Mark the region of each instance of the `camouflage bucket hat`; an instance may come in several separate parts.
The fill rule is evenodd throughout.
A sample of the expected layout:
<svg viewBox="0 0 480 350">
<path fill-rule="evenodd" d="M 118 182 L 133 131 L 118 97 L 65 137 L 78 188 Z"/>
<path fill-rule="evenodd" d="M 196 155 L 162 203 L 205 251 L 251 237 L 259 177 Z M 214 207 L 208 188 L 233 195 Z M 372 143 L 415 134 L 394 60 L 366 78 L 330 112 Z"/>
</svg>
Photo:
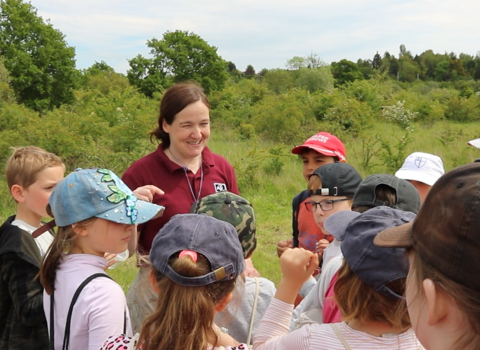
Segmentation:
<svg viewBox="0 0 480 350">
<path fill-rule="evenodd" d="M 257 244 L 256 233 L 256 224 L 254 210 L 250 202 L 243 198 L 235 194 L 225 191 L 206 196 L 193 204 L 190 211 L 192 213 L 209 215 L 215 218 L 229 223 L 234 226 L 237 231 L 239 240 L 243 250 L 245 258 L 249 257 L 255 249 Z"/>
</svg>

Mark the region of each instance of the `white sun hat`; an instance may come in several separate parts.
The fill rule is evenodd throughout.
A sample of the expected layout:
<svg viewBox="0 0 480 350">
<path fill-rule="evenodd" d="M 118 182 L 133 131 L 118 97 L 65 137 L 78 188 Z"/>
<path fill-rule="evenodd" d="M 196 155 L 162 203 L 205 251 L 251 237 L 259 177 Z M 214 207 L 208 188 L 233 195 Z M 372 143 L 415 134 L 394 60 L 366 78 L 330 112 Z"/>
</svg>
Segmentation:
<svg viewBox="0 0 480 350">
<path fill-rule="evenodd" d="M 467 144 L 475 147 L 480 149 L 480 138 L 475 139 L 470 141 L 469 140 Z"/>
<path fill-rule="evenodd" d="M 443 163 L 441 158 L 432 154 L 421 152 L 415 152 L 407 156 L 402 167 L 394 174 L 399 178 L 406 180 L 412 180 L 421 182 L 431 186 L 445 173 Z"/>
</svg>

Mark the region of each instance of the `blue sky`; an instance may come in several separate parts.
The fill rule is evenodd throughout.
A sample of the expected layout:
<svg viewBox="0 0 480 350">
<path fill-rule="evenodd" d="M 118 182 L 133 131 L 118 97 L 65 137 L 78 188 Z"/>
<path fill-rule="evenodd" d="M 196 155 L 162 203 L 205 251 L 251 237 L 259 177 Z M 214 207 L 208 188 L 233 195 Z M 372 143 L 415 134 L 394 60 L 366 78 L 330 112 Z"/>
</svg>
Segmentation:
<svg viewBox="0 0 480 350">
<path fill-rule="evenodd" d="M 258 72 L 263 68 L 285 68 L 286 61 L 295 56 L 306 56 L 313 52 L 317 54 L 327 63 L 345 58 L 355 62 L 360 58 L 370 60 L 377 51 L 383 56 L 385 50 L 398 57 L 399 47 L 402 43 L 414 55 L 430 49 L 438 53 L 449 52 L 475 54 L 480 51 L 480 31 L 477 24 L 480 11 L 480 0 L 363 0 L 289 0 L 206 0 L 139 0 L 135 1 L 117 0 L 31 0 L 39 15 L 50 22 L 65 35 L 69 45 L 76 48 L 77 68 L 87 68 L 97 61 L 105 61 L 118 72 L 125 73 L 129 67 L 127 60 L 139 54 L 149 57 L 146 41 L 153 38 L 161 39 L 165 31 L 187 30 L 199 35 L 210 44 L 218 48 L 218 52 L 225 60 L 234 62 L 239 70 L 244 70 L 251 63 Z"/>
</svg>

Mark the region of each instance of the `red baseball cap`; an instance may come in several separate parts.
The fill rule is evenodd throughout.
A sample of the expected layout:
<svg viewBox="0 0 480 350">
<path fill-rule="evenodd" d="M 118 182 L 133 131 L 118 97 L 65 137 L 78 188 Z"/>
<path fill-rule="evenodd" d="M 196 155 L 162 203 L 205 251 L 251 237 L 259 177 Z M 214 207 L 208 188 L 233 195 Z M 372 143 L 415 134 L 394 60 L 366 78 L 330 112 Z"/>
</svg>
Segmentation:
<svg viewBox="0 0 480 350">
<path fill-rule="evenodd" d="M 311 149 L 319 153 L 327 156 L 336 157 L 341 161 L 346 161 L 346 152 L 344 144 L 335 136 L 329 133 L 325 132 L 319 132 L 306 140 L 302 145 L 296 146 L 292 149 L 292 154 L 301 154 L 304 148 Z"/>
</svg>

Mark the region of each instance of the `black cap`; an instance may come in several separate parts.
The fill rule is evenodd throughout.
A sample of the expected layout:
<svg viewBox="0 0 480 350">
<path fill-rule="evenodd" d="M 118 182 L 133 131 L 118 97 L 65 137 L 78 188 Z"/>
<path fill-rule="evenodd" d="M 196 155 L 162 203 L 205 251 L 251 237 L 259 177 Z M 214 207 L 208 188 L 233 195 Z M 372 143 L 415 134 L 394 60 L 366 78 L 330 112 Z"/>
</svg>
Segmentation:
<svg viewBox="0 0 480 350">
<path fill-rule="evenodd" d="M 308 191 L 309 196 L 313 195 L 332 196 L 353 196 L 362 179 L 359 173 L 350 165 L 346 163 L 329 163 L 317 168 L 311 176 L 319 176 L 322 182 L 322 188 L 318 189 L 314 192 L 310 190 Z"/>
<path fill-rule="evenodd" d="M 388 206 L 388 203 L 381 201 L 376 198 L 376 188 L 380 185 L 385 185 L 391 188 L 395 191 L 397 200 L 396 205 L 391 207 L 405 211 L 409 211 L 414 213 L 418 213 L 421 203 L 418 191 L 410 182 L 389 174 L 376 174 L 369 176 L 362 181 L 358 187 L 353 199 L 352 207 L 365 206 L 377 207 L 378 206 Z"/>
</svg>

